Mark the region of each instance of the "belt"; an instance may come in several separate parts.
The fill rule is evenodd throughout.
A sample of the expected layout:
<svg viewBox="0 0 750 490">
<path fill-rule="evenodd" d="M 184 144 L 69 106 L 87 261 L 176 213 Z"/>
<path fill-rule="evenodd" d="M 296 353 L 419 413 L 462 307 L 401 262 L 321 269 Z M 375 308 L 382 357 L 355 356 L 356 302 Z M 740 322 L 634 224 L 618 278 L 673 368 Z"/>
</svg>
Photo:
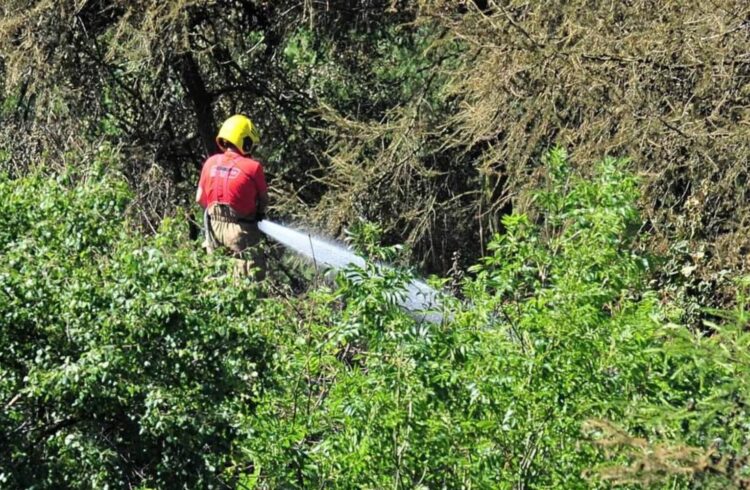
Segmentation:
<svg viewBox="0 0 750 490">
<path fill-rule="evenodd" d="M 217 221 L 220 221 L 234 223 L 238 222 L 247 223 L 256 223 L 255 215 L 251 217 L 245 216 L 240 216 L 231 206 L 224 204 L 215 204 L 210 206 L 207 211 L 211 218 Z"/>
</svg>

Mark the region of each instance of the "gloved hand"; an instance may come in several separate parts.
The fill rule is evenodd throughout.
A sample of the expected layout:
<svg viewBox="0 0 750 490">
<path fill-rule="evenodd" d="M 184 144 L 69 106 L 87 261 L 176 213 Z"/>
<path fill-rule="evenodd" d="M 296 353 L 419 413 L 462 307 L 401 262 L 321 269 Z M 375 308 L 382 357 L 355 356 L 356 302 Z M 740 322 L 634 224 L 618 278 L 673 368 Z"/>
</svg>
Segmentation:
<svg viewBox="0 0 750 490">
<path fill-rule="evenodd" d="M 258 222 L 259 222 L 265 219 L 265 212 L 260 212 L 256 213 L 255 221 Z"/>
</svg>

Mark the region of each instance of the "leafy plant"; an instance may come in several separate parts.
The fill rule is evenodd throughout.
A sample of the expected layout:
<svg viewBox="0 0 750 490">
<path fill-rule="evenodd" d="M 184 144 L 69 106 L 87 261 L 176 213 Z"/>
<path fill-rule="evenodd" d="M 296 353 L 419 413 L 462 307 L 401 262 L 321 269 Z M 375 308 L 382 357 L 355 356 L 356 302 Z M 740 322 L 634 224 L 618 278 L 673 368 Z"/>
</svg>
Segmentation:
<svg viewBox="0 0 750 490">
<path fill-rule="evenodd" d="M 319 311 L 301 321 L 299 330 L 287 333 L 280 356 L 285 360 L 274 389 L 266 392 L 259 408 L 266 422 L 247 450 L 262 463 L 259 486 L 399 488 L 510 488 L 516 486 L 571 487 L 588 485 L 584 471 L 604 457 L 603 450 L 581 437 L 582 424 L 591 417 L 624 420 L 636 399 L 658 393 L 658 381 L 651 379 L 648 348 L 658 345 L 659 308 L 655 297 L 646 290 L 647 261 L 634 250 L 637 183 L 624 169 L 625 161 L 605 160 L 592 181 L 572 173 L 563 150 L 553 150 L 545 161 L 551 179 L 536 195 L 537 220 L 522 214 L 505 218 L 506 233 L 493 239 L 492 254 L 472 269 L 476 276 L 465 284 L 466 305 L 448 303 L 443 324 L 422 323 L 397 310 L 387 298 L 400 292 L 410 275 L 386 275 L 372 267 L 346 269 L 326 301 L 337 298 L 343 309 L 321 320 Z M 356 229 L 354 239 L 371 245 L 377 231 L 367 226 Z"/>
<path fill-rule="evenodd" d="M 257 394 L 266 376 L 268 346 L 254 317 L 262 308 L 253 285 L 234 282 L 222 258 L 206 258 L 189 247 L 178 246 L 185 230 L 170 221 L 151 239 L 131 235 L 122 217 L 131 197 L 121 179 L 92 177 L 69 186 L 64 176 L 54 179 L 40 175 L 17 180 L 0 179 L 0 189 L 5 196 L 0 211 L 9 218 L 0 222 L 0 248 L 4 259 L 0 265 L 0 400 L 4 409 L 0 415 L 0 479 L 6 487 L 29 488 L 168 487 L 179 481 L 188 486 L 218 486 L 223 469 L 231 465 L 233 442 L 245 434 L 237 422 L 252 413 Z"/>
<path fill-rule="evenodd" d="M 127 186 L 103 164 L 94 172 L 47 177 L 41 174 L 15 180 L 0 177 L 0 210 L 7 219 L 0 223 L 0 405 L 0 482 L 10 488 L 168 487 L 301 488 L 567 488 L 622 486 L 722 488 L 747 485 L 748 334 L 747 282 L 740 283 L 735 309 L 707 311 L 717 320 L 696 331 L 674 324 L 673 307 L 665 308 L 650 279 L 655 262 L 639 250 L 638 184 L 624 160 L 604 159 L 588 177 L 574 171 L 564 150 L 557 148 L 543 159 L 545 177 L 533 193 L 526 213 L 509 214 L 483 257 L 462 284 L 462 300 L 446 298 L 441 322 L 426 322 L 397 307 L 413 277 L 408 271 L 381 263 L 399 256 L 399 248 L 380 246 L 381 227 L 363 222 L 351 229 L 351 240 L 370 259 L 339 272 L 333 286 L 318 285 L 300 295 L 278 294 L 261 300 L 258 285 L 232 276 L 228 258 L 204 255 L 185 239 L 187 231 L 178 221 L 167 220 L 153 237 L 133 236 L 125 212 L 132 201 Z"/>
</svg>

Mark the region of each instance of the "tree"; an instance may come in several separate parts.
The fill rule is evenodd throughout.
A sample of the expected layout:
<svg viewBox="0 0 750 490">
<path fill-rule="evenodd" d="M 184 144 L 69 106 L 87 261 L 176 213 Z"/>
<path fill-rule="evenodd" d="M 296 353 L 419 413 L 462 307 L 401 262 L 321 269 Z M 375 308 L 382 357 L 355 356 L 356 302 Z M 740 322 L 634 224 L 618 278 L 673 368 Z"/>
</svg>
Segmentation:
<svg viewBox="0 0 750 490">
<path fill-rule="evenodd" d="M 131 160 L 128 176 L 138 188 L 156 161 L 176 190 L 169 191 L 177 202 L 144 203 L 153 219 L 178 203 L 188 204 L 197 169 L 204 156 L 214 151 L 217 122 L 232 113 L 245 112 L 260 120 L 271 175 L 277 178 L 276 187 L 304 201 L 314 201 L 320 194 L 309 173 L 318 170 L 324 158 L 324 138 L 311 130 L 321 118 L 312 111 L 317 103 L 303 79 L 290 76 L 296 67 L 287 65 L 284 53 L 290 37 L 308 25 L 322 35 L 342 29 L 370 29 L 387 2 L 363 2 L 359 8 L 340 1 L 320 11 L 300 2 L 279 2 L 186 0 L 174 2 L 127 2 L 24 0 L 4 4 L 0 43 L 9 94 L 15 94 L 15 113 L 11 119 L 34 134 L 27 139 L 49 141 L 48 148 L 60 150 L 66 146 L 59 138 L 61 133 L 91 142 L 103 138 L 121 144 Z M 30 143 L 24 137 L 8 150 L 15 151 Z"/>
</svg>

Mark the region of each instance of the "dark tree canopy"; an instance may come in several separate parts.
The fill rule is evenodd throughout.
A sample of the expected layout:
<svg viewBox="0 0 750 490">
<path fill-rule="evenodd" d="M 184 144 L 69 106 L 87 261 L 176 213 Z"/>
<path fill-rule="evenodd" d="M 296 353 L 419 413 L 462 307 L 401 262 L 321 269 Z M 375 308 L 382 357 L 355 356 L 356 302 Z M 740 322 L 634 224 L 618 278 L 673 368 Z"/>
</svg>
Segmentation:
<svg viewBox="0 0 750 490">
<path fill-rule="evenodd" d="M 206 1 L 124 2 L 27 0 L 4 3 L 0 42 L 5 89 L 4 130 L 29 137 L 9 139 L 16 167 L 31 163 L 39 150 L 56 151 L 73 146 L 84 152 L 101 140 L 112 141 L 127 154 L 132 183 L 148 187 L 142 213 L 147 223 L 190 205 L 196 170 L 204 155 L 213 151 L 216 127 L 229 113 L 246 112 L 258 121 L 264 138 L 261 153 L 273 178 L 275 213 L 288 220 L 300 221 L 338 236 L 361 217 L 382 224 L 390 241 L 407 243 L 427 270 L 446 271 L 455 250 L 468 258 L 478 256 L 506 213 L 525 204 L 524 189 L 536 179 L 540 154 L 557 143 L 571 148 L 584 168 L 604 155 L 628 155 L 649 188 L 643 202 L 656 238 L 653 246 L 662 250 L 671 238 L 693 240 L 694 251 L 706 257 L 698 271 L 707 281 L 715 271 L 744 269 L 747 244 L 746 163 L 748 159 L 748 6 L 742 1 L 665 5 L 644 1 L 616 4 L 407 1 L 315 2 Z"/>
</svg>

